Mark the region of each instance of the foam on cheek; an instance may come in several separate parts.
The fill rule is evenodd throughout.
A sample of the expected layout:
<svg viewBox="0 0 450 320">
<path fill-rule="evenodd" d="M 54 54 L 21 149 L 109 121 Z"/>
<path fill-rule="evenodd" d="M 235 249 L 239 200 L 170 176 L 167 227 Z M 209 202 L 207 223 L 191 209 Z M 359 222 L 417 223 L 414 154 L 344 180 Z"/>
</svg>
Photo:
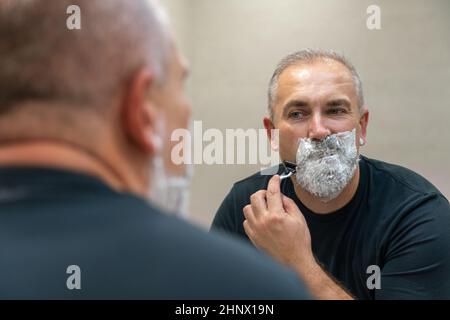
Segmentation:
<svg viewBox="0 0 450 320">
<path fill-rule="evenodd" d="M 347 131 L 334 134 L 327 137 L 323 142 L 319 142 L 321 150 L 320 148 L 321 153 L 328 155 L 334 154 L 338 150 L 343 150 L 346 155 L 351 156 L 356 156 L 356 149 L 352 146 L 356 146 L 355 142 L 356 136 L 356 130 L 355 128 L 351 131 Z M 309 138 L 304 138 L 298 140 L 298 146 L 296 158 L 298 164 L 306 158 L 312 153 L 317 152 L 317 147 L 318 143 Z"/>
<path fill-rule="evenodd" d="M 357 156 L 356 139 L 356 129 L 351 130 L 353 131 L 349 131 L 341 133 L 336 134 L 337 144 L 340 149 L 343 150 L 347 157 L 352 157 L 352 158 Z"/>
</svg>

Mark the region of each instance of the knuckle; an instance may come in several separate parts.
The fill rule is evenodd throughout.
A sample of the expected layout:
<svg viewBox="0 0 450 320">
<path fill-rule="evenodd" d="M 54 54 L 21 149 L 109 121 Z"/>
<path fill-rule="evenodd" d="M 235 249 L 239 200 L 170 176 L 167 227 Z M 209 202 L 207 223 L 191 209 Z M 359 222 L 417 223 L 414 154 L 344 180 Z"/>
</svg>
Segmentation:
<svg viewBox="0 0 450 320">
<path fill-rule="evenodd" d="M 271 224 L 279 224 L 282 220 L 281 216 L 278 214 L 271 214 L 269 217 L 268 222 Z"/>
<path fill-rule="evenodd" d="M 251 206 L 250 205 L 246 205 L 243 209 L 244 216 L 246 216 L 246 217 L 250 214 L 251 210 Z"/>
</svg>

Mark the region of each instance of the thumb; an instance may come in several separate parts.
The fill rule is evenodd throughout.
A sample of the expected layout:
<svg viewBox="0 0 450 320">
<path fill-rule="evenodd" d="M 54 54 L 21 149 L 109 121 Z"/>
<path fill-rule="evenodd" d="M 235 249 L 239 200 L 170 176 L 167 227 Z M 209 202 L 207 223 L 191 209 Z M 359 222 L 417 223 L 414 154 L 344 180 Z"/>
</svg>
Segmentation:
<svg viewBox="0 0 450 320">
<path fill-rule="evenodd" d="M 283 209 L 282 198 L 281 199 L 282 194 L 280 188 L 280 179 L 279 175 L 274 175 L 269 181 L 267 189 L 266 198 L 267 196 L 267 204 L 269 212 L 282 212 Z"/>
</svg>

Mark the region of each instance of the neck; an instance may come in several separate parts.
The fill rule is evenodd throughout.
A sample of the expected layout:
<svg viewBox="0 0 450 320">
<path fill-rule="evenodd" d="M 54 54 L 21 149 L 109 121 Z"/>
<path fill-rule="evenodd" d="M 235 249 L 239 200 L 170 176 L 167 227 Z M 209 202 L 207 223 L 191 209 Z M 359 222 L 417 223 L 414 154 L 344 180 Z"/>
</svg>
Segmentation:
<svg viewBox="0 0 450 320">
<path fill-rule="evenodd" d="M 302 189 L 297 182 L 294 175 L 291 177 L 294 187 L 296 195 L 305 206 L 312 211 L 319 214 L 326 214 L 331 213 L 343 207 L 348 203 L 349 203 L 354 196 L 358 188 L 360 176 L 360 169 L 358 164 L 353 177 L 347 185 L 339 195 L 338 197 L 327 202 L 325 202 L 320 198 Z"/>
<path fill-rule="evenodd" d="M 82 173 L 97 177 L 114 189 L 118 191 L 125 191 L 137 193 L 141 191 L 138 182 L 134 180 L 122 170 L 114 165 L 110 162 L 105 161 L 97 155 L 90 152 L 79 147 L 61 142 L 47 141 L 31 141 L 0 146 L 0 166 L 48 167 L 68 170 Z"/>
</svg>

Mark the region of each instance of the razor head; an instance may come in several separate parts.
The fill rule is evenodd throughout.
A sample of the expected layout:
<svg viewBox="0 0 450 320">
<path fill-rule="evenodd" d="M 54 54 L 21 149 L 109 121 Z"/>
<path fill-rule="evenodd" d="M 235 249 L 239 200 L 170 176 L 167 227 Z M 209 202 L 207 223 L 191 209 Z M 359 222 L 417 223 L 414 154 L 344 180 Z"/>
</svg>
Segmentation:
<svg viewBox="0 0 450 320">
<path fill-rule="evenodd" d="M 296 173 L 296 169 L 297 165 L 294 163 L 287 161 L 283 161 L 284 168 L 284 172 L 280 175 L 280 180 L 283 180 L 290 177 L 291 176 Z"/>
<path fill-rule="evenodd" d="M 289 172 L 293 171 L 295 173 L 296 171 L 296 167 L 298 166 L 294 163 L 287 161 L 283 161 L 283 164 L 285 168 L 285 171 Z"/>
</svg>

